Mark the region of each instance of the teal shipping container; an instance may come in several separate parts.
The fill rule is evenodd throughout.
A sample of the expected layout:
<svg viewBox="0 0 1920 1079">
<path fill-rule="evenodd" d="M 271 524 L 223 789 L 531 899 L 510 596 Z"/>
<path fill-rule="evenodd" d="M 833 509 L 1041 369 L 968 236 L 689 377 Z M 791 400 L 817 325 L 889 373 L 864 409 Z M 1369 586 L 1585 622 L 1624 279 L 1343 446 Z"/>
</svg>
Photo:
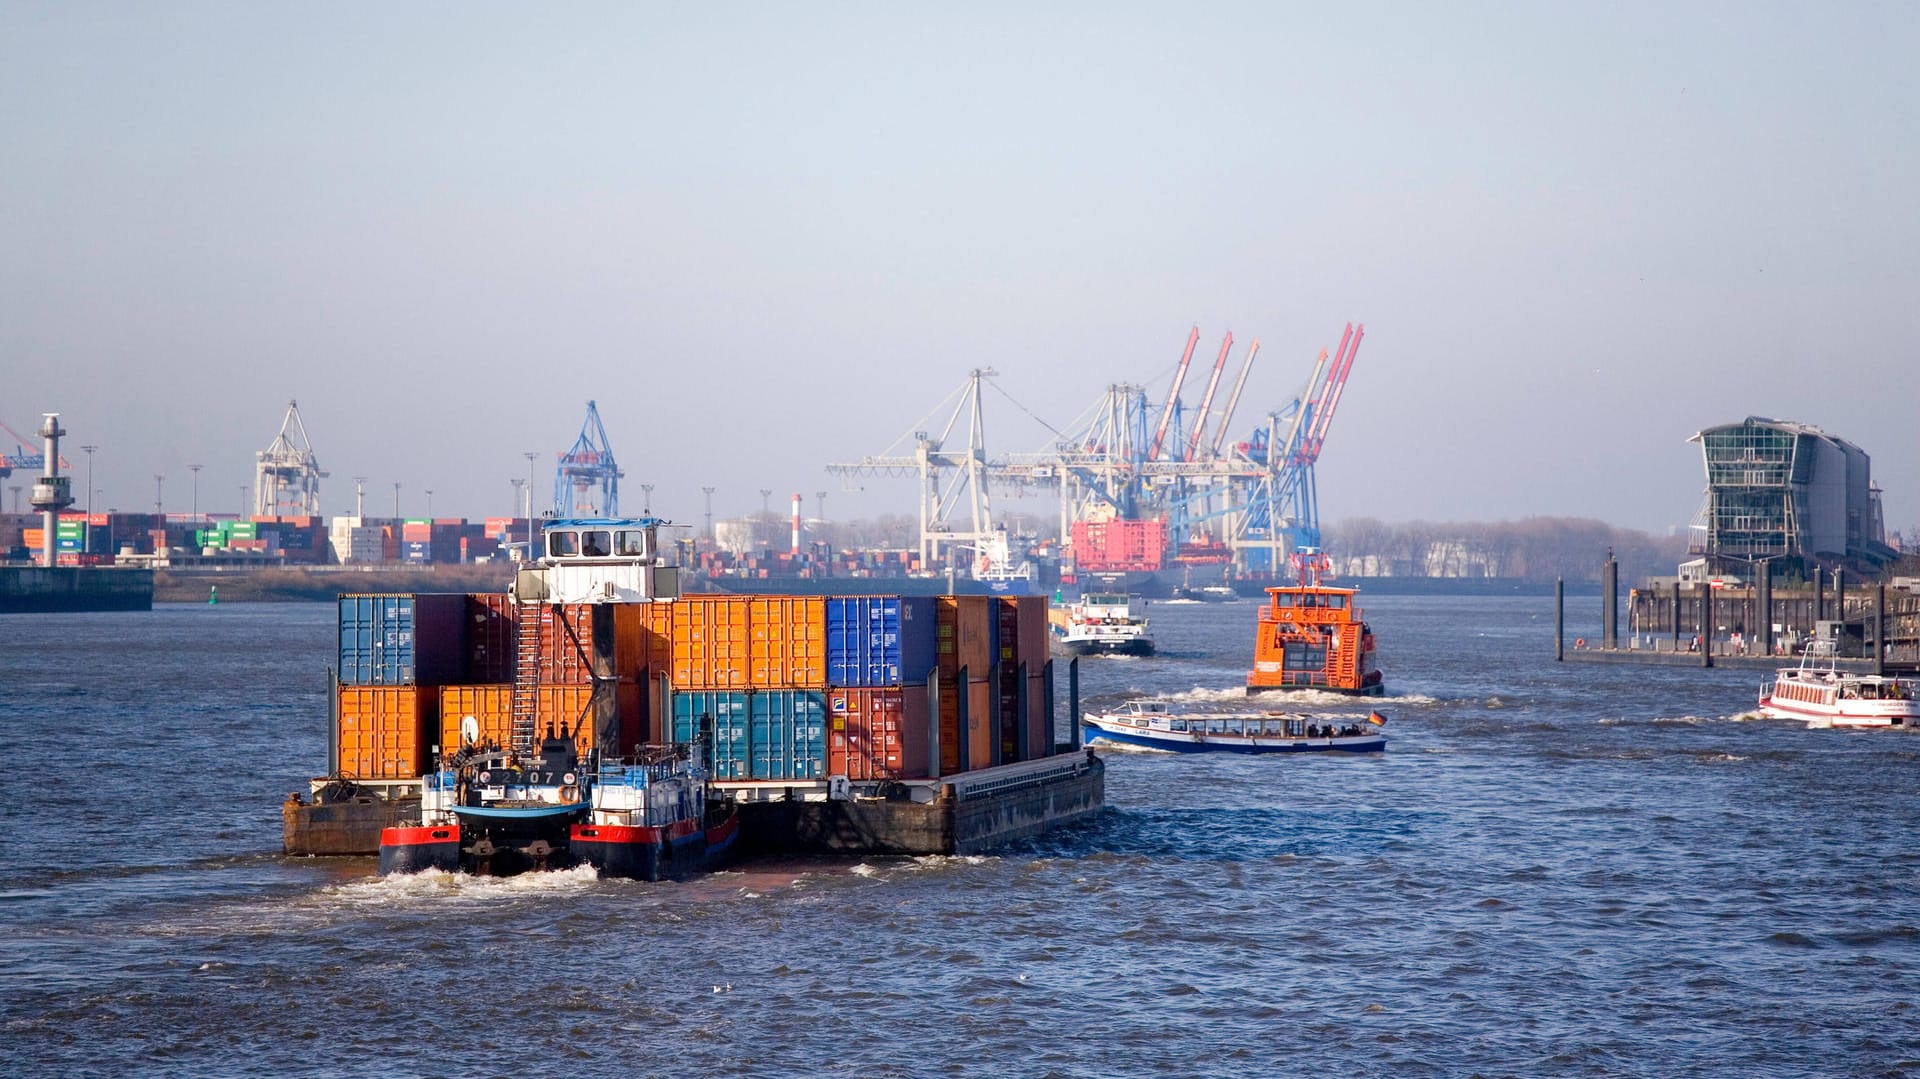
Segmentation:
<svg viewBox="0 0 1920 1079">
<path fill-rule="evenodd" d="M 712 718 L 713 738 L 709 768 L 715 779 L 749 779 L 749 694 L 745 691 L 721 690 L 717 691 L 678 691 L 672 694 L 672 740 L 678 742 L 695 742 L 699 736 L 703 718 Z"/>
<path fill-rule="evenodd" d="M 817 690 L 767 690 L 752 692 L 749 707 L 751 721 L 749 733 L 750 777 L 757 780 L 817 780 L 826 778 L 827 722 L 825 693 Z"/>
</svg>

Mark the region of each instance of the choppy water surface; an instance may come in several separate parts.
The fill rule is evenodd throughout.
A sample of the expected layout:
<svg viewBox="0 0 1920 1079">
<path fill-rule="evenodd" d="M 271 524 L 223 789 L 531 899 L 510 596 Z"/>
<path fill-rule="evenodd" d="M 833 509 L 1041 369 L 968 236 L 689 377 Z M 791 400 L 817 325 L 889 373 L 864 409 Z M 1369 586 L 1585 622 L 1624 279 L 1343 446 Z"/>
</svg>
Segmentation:
<svg viewBox="0 0 1920 1079">
<path fill-rule="evenodd" d="M 783 1075 L 1920 1075 L 1920 913 L 1915 902 L 1920 737 L 1812 731 L 1750 715 L 1758 673 L 1553 664 L 1550 599 L 1366 598 L 1389 676 L 1390 751 L 1378 759 L 1191 757 L 1132 751 L 1109 754 L 1108 811 L 1095 822 L 992 857 L 760 864 L 687 884 L 649 885 L 558 872 L 495 882 L 436 875 L 379 880 L 369 860 L 281 858 L 278 803 L 322 764 L 329 606 L 166 606 L 147 615 L 7 616 L 0 668 L 14 775 L 0 799 L 0 1068 L 7 1074 L 356 1075 L 370 1074 Z M 1089 704 L 1145 693 L 1231 699 L 1249 657 L 1253 604 L 1152 607 L 1163 656 L 1082 663 Z"/>
</svg>

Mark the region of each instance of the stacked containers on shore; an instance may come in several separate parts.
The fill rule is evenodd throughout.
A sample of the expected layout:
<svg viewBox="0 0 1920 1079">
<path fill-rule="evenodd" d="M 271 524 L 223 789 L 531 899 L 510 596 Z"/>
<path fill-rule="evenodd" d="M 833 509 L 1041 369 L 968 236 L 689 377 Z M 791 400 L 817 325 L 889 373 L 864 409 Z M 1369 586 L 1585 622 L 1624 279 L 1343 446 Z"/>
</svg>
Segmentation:
<svg viewBox="0 0 1920 1079">
<path fill-rule="evenodd" d="M 339 635 L 333 771 L 358 779 L 411 779 L 426 771 L 437 735 L 439 686 L 461 681 L 466 661 L 466 596 L 458 594 L 352 594 L 339 597 Z"/>
<path fill-rule="evenodd" d="M 925 686 L 938 661 L 938 618 L 935 597 L 882 596 L 831 597 L 824 601 L 826 654 L 828 743 L 827 773 L 858 781 L 919 778 L 929 775 L 929 728 L 932 709 Z"/>
</svg>

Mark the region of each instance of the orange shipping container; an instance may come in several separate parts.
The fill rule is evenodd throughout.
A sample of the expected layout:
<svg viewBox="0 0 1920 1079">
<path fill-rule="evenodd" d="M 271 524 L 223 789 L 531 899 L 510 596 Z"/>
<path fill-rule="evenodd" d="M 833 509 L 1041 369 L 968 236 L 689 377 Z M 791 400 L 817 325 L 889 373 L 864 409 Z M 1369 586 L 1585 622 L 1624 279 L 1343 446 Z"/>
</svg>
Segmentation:
<svg viewBox="0 0 1920 1079">
<path fill-rule="evenodd" d="M 682 596 L 672 617 L 672 677 L 674 689 L 739 689 L 749 685 L 750 645 L 750 600 L 743 596 L 721 595 Z"/>
<path fill-rule="evenodd" d="M 615 637 L 614 654 L 615 669 L 611 673 L 623 680 L 655 676 L 670 672 L 673 653 L 673 602 L 653 603 L 625 603 L 613 605 Z"/>
<path fill-rule="evenodd" d="M 995 596 L 937 596 L 937 619 L 936 624 L 938 668 L 944 677 L 953 678 L 963 666 L 968 670 L 970 679 L 986 679 L 993 663 L 992 640 L 998 613 Z"/>
<path fill-rule="evenodd" d="M 344 776 L 361 779 L 412 779 L 429 769 L 435 699 L 413 686 L 341 686 L 337 697 L 338 769 Z"/>
<path fill-rule="evenodd" d="M 461 727 L 465 718 L 471 715 L 479 728 L 479 742 L 509 745 L 512 739 L 512 685 L 507 685 L 443 686 L 439 693 L 439 721 L 437 742 L 448 753 L 461 744 Z M 582 754 L 594 748 L 593 685 L 540 685 L 537 690 L 537 720 L 536 737 L 545 737 L 548 731 L 571 730 L 577 747 Z"/>
<path fill-rule="evenodd" d="M 966 767 L 968 771 L 989 767 L 993 724 L 993 694 L 991 685 L 987 680 L 970 681 L 968 688 L 967 747 Z M 960 731 L 958 714 L 959 696 L 955 684 L 943 678 L 940 689 L 939 736 L 942 775 L 949 775 L 961 771 Z"/>
<path fill-rule="evenodd" d="M 749 600 L 749 652 L 748 685 L 756 689 L 826 688 L 825 597 L 755 596 Z"/>
</svg>

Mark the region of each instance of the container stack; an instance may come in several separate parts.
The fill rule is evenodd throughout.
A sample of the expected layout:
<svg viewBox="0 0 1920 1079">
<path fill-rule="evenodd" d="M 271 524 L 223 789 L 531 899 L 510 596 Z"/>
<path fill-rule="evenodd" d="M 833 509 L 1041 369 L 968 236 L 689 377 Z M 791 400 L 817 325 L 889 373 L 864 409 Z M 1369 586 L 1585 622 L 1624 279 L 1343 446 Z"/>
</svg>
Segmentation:
<svg viewBox="0 0 1920 1079">
<path fill-rule="evenodd" d="M 339 769 L 359 779 L 410 779 L 430 767 L 433 748 L 461 745 L 463 729 L 504 745 L 510 738 L 521 625 L 539 626 L 537 685 L 541 731 L 570 730 L 581 749 L 624 755 L 640 744 L 710 737 L 715 778 L 734 781 L 817 782 L 836 775 L 860 782 L 923 778 L 935 774 L 929 675 L 940 671 L 938 775 L 1047 755 L 1051 750 L 1045 598 L 856 596 L 698 595 L 657 603 L 546 605 L 526 624 L 505 594 L 342 596 L 337 739 Z"/>
</svg>

